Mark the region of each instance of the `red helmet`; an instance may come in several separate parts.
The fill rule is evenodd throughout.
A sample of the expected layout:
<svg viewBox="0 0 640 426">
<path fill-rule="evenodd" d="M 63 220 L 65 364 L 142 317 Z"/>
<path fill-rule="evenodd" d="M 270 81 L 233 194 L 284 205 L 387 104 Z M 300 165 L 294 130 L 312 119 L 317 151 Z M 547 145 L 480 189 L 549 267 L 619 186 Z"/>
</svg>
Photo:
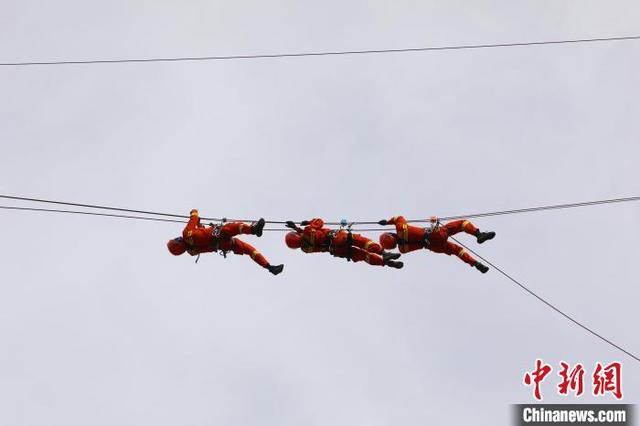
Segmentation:
<svg viewBox="0 0 640 426">
<path fill-rule="evenodd" d="M 186 250 L 186 243 L 185 243 L 183 238 L 182 237 L 178 237 L 168 241 L 167 246 L 168 250 L 174 255 L 177 256 L 183 254 Z"/>
<path fill-rule="evenodd" d="M 393 233 L 384 233 L 380 235 L 379 239 L 380 243 L 384 249 L 389 250 L 396 248 L 397 244 L 397 235 Z"/>
<path fill-rule="evenodd" d="M 300 248 L 302 244 L 302 239 L 301 235 L 296 232 L 290 232 L 286 234 L 285 239 L 286 244 L 289 248 L 294 249 Z"/>
</svg>

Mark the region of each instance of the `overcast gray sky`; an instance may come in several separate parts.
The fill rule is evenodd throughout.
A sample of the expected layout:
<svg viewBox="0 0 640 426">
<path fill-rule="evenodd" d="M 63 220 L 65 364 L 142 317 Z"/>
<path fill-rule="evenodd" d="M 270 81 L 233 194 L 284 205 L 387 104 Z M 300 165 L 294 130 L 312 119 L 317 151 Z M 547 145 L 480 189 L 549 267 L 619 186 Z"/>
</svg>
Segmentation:
<svg viewBox="0 0 640 426">
<path fill-rule="evenodd" d="M 403 54 L 215 62 L 0 68 L 0 188 L 2 193 L 184 213 L 195 207 L 207 216 L 376 220 L 399 213 L 414 218 L 639 195 L 640 41 Z M 622 360 L 624 402 L 637 403 L 640 393 L 640 365 L 554 313 L 493 270 L 484 275 L 447 256 L 420 251 L 403 257 L 405 268 L 399 272 L 286 249 L 281 232 L 246 238 L 275 263 L 285 262 L 285 273 L 275 278 L 243 257 L 174 258 L 165 249 L 165 240 L 180 233 L 181 226 L 114 219 L 0 211 L 3 234 L 0 301 L 0 423 L 10 425 L 478 425 L 508 425 L 509 404 L 532 402 L 532 391 L 520 382 L 539 356 L 556 368 L 560 360 L 587 365 Z M 490 1 L 298 2 L 214 1 L 4 2 L 0 16 L 0 63 L 17 61 L 243 54 L 411 47 L 639 35 L 640 5 L 633 1 Z M 476 220 L 479 228 L 497 231 L 497 238 L 477 250 L 584 323 L 636 354 L 640 352 L 638 325 L 639 204 L 625 204 Z M 574 397 L 557 397 L 554 376 L 543 383 L 545 402 L 576 402 Z M 475 249 L 473 237 L 459 237 Z M 616 402 L 610 395 L 596 401 Z"/>
</svg>

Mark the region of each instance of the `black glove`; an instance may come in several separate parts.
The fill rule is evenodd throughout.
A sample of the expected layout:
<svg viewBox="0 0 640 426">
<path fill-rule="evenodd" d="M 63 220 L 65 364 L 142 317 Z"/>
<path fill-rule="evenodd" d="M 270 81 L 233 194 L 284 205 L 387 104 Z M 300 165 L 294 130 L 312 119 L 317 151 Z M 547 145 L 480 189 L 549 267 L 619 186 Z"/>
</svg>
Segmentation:
<svg viewBox="0 0 640 426">
<path fill-rule="evenodd" d="M 286 221 L 286 227 L 293 229 L 296 229 L 297 228 L 294 222 L 292 221 Z"/>
<path fill-rule="evenodd" d="M 303 221 L 299 224 L 302 226 L 306 226 L 310 224 L 310 221 L 306 220 Z"/>
<path fill-rule="evenodd" d="M 379 221 L 378 222 L 379 225 L 383 225 L 383 226 L 388 224 L 388 221 L 385 219 L 383 219 Z"/>
</svg>

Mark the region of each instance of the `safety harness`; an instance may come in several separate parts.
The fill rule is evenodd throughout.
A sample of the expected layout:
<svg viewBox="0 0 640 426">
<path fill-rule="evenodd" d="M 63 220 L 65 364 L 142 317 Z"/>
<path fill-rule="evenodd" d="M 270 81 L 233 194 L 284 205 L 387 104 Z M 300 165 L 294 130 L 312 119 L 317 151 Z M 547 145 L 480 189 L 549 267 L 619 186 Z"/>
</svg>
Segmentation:
<svg viewBox="0 0 640 426">
<path fill-rule="evenodd" d="M 424 228 L 425 232 L 424 236 L 421 240 L 417 241 L 411 241 L 403 239 L 401 235 L 398 235 L 398 243 L 403 245 L 413 243 L 421 243 L 424 249 L 429 249 L 430 245 L 430 241 L 429 239 L 432 232 L 437 230 L 440 226 L 440 222 L 438 219 L 435 223 L 428 227 Z M 406 223 L 404 226 L 405 227 L 409 226 Z"/>
<path fill-rule="evenodd" d="M 336 236 L 340 231 L 347 231 L 347 236 L 346 245 L 347 251 L 346 258 L 348 262 L 352 260 L 353 248 L 353 236 L 351 228 L 353 223 L 347 224 L 347 220 L 343 219 L 339 230 L 335 230 L 331 231 L 327 237 L 328 243 L 328 249 L 331 254 L 337 257 L 335 253 L 335 248 L 333 244 Z"/>
<path fill-rule="evenodd" d="M 223 250 L 219 248 L 219 241 L 221 234 L 221 229 L 225 222 L 226 222 L 226 218 L 222 218 L 221 223 L 218 224 L 210 223 L 209 224 L 213 229 L 211 242 L 213 251 L 216 252 L 225 258 L 227 257 L 227 251 Z M 194 248 L 187 240 L 187 250 L 190 251 Z M 195 262 L 197 264 L 200 258 L 200 253 L 198 253 Z M 234 242 L 232 238 L 231 243 L 233 247 Z"/>
<path fill-rule="evenodd" d="M 325 240 L 322 244 L 318 245 L 321 251 L 328 252 L 334 256 L 338 257 L 335 252 L 334 240 L 340 231 L 347 231 L 347 236 L 346 245 L 347 249 L 347 253 L 345 257 L 350 262 L 352 258 L 353 236 L 351 228 L 352 224 L 348 224 L 343 219 L 340 229 L 336 230 L 332 230 L 326 235 Z M 316 248 L 315 239 L 315 231 L 308 239 L 306 235 L 303 235 L 302 242 L 302 247 L 303 251 L 308 252 Z"/>
<path fill-rule="evenodd" d="M 210 223 L 213 228 L 212 239 L 213 249 L 221 256 L 226 259 L 227 255 L 227 251 L 219 248 L 219 241 L 221 234 L 221 229 L 224 224 L 227 220 L 226 218 L 222 218 L 220 223 L 216 224 Z M 234 241 L 232 238 L 231 241 L 232 246 L 234 245 Z"/>
</svg>

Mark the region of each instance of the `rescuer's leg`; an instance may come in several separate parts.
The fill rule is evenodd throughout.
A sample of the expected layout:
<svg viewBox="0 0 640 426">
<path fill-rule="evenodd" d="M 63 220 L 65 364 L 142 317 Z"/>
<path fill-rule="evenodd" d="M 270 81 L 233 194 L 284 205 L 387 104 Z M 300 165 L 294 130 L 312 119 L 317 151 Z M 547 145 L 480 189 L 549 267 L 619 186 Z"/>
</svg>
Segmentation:
<svg viewBox="0 0 640 426">
<path fill-rule="evenodd" d="M 403 267 L 403 262 L 399 261 L 392 260 L 392 258 L 386 258 L 377 254 L 366 251 L 357 247 L 352 247 L 352 252 L 351 259 L 355 262 L 364 260 L 367 264 L 378 266 L 386 266 L 394 268 L 399 269 Z M 399 254 L 395 253 L 394 256 Z"/>
<path fill-rule="evenodd" d="M 401 257 L 401 253 L 387 252 L 383 252 L 382 255 L 383 261 L 386 262 L 399 259 Z"/>
<path fill-rule="evenodd" d="M 353 245 L 362 249 L 368 252 L 378 254 L 383 254 L 383 249 L 381 245 L 368 238 L 363 236 L 359 234 L 352 234 L 353 241 Z"/>
<path fill-rule="evenodd" d="M 240 222 L 232 222 L 224 224 L 221 228 L 220 231 L 221 236 L 225 238 L 229 238 L 237 235 L 244 234 L 261 236 L 265 224 L 265 220 L 261 218 L 260 220 L 251 224 Z"/>
<path fill-rule="evenodd" d="M 460 246 L 452 242 L 448 241 L 444 253 L 451 255 L 455 255 L 459 258 L 464 262 L 477 269 L 482 273 L 486 273 L 489 268 L 476 260 L 470 255 Z"/>
<path fill-rule="evenodd" d="M 283 263 L 279 265 L 271 265 L 267 266 L 268 271 L 274 275 L 277 275 L 283 271 L 284 267 Z"/>
<path fill-rule="evenodd" d="M 236 238 L 232 238 L 230 242 L 231 249 L 235 254 L 240 255 L 248 255 L 258 264 L 264 268 L 268 269 L 272 274 L 276 275 L 283 271 L 284 265 L 271 265 L 267 260 L 256 248 L 249 244 Z"/>
<path fill-rule="evenodd" d="M 220 236 L 223 238 L 229 238 L 237 235 L 244 234 L 253 234 L 252 227 L 251 225 L 241 222 L 231 222 L 223 225 L 220 229 Z"/>
<path fill-rule="evenodd" d="M 489 269 L 487 266 L 477 261 L 475 265 L 474 265 L 476 269 L 477 269 L 482 273 L 486 273 Z"/>
<path fill-rule="evenodd" d="M 494 238 L 496 234 L 495 232 L 482 232 L 473 224 L 467 220 L 458 220 L 447 223 L 445 226 L 448 235 L 454 235 L 460 232 L 464 232 L 468 234 L 476 236 L 477 242 L 481 244 L 486 241 Z"/>
<path fill-rule="evenodd" d="M 405 264 L 401 261 L 389 260 L 387 261 L 385 261 L 384 265 L 390 267 L 397 269 L 401 269 L 404 265 Z"/>
<path fill-rule="evenodd" d="M 421 243 L 399 243 L 398 248 L 400 252 L 400 253 L 405 254 L 414 251 L 424 249 L 425 247 L 424 243 L 420 242 Z"/>
<path fill-rule="evenodd" d="M 461 260 L 473 267 L 477 261 L 470 255 L 460 246 L 454 243 L 449 241 L 445 249 L 445 253 L 449 255 L 453 255 L 457 256 Z"/>
<path fill-rule="evenodd" d="M 363 261 L 374 266 L 388 266 L 400 269 L 404 263 L 401 262 L 397 262 L 393 260 L 386 260 L 380 255 L 366 251 L 365 250 L 355 246 L 347 247 L 342 246 L 340 247 L 334 247 L 332 254 L 337 257 L 346 258 L 356 263 Z"/>
<path fill-rule="evenodd" d="M 253 234 L 259 237 L 261 237 L 263 233 L 263 229 L 265 225 L 265 220 L 264 218 L 260 218 L 257 222 L 252 223 L 252 228 Z"/>
<path fill-rule="evenodd" d="M 454 235 L 460 232 L 464 232 L 471 235 L 475 235 L 478 230 L 472 223 L 467 220 L 456 220 L 448 223 L 444 225 L 448 235 Z"/>
<path fill-rule="evenodd" d="M 490 232 L 481 232 L 478 230 L 474 235 L 476 236 L 477 240 L 478 243 L 481 244 L 486 241 L 489 240 L 493 239 L 495 237 L 496 233 L 492 231 Z"/>
<path fill-rule="evenodd" d="M 365 250 L 358 247 L 351 247 L 351 260 L 354 262 L 359 262 L 364 261 L 369 264 L 375 266 L 383 266 L 383 260 L 381 256 L 370 252 L 365 251 Z"/>
</svg>

